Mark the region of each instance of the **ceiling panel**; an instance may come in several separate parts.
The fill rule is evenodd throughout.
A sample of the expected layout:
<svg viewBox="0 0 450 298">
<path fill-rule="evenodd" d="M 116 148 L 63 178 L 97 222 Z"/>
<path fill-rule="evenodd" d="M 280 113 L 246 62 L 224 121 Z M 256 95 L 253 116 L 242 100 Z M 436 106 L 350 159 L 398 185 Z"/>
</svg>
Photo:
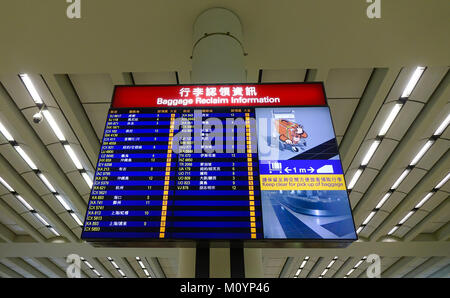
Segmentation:
<svg viewBox="0 0 450 298">
<path fill-rule="evenodd" d="M 386 99 L 386 102 L 390 102 L 399 100 L 402 94 L 410 79 L 416 68 L 414 67 L 406 67 L 401 70 L 401 71 L 397 78 Z"/>
<path fill-rule="evenodd" d="M 172 71 L 170 72 L 134 72 L 132 73 L 135 85 L 156 84 L 177 84 L 176 72 Z"/>
<path fill-rule="evenodd" d="M 268 82 L 303 82 L 305 78 L 306 74 L 306 69 L 264 69 L 266 70 L 262 70 L 261 82 L 265 83 Z"/>
<path fill-rule="evenodd" d="M 33 189 L 37 194 L 41 196 L 50 193 L 50 191 L 34 172 L 28 172 L 21 175 L 24 179 Z M 43 173 L 50 182 L 51 182 L 54 187 L 56 187 L 54 183 L 53 184 L 51 178 L 47 173 Z"/>
<path fill-rule="evenodd" d="M 1 259 L 1 263 L 13 270 L 20 274 L 21 275 L 27 278 L 34 278 L 34 276 L 26 271 L 27 270 L 24 270 L 20 267 L 16 265 L 9 260 L 5 258 L 3 259 Z"/>
<path fill-rule="evenodd" d="M 18 173 L 23 173 L 31 171 L 31 169 L 27 164 L 20 156 L 18 152 L 9 144 L 3 144 L 5 145 L 0 145 L 0 153 L 8 162 Z M 28 154 L 29 150 L 22 147 L 23 150 Z"/>
<path fill-rule="evenodd" d="M 358 181 L 354 187 L 353 189 L 356 191 L 362 192 L 364 193 L 371 184 L 379 172 L 379 171 L 370 168 L 366 168 L 361 175 Z"/>
<path fill-rule="evenodd" d="M 372 68 L 336 68 L 330 70 L 327 77 L 325 85 L 326 94 L 328 98 L 361 98 L 366 86 L 369 79 L 372 73 Z"/>
<path fill-rule="evenodd" d="M 65 173 L 72 171 L 76 171 L 77 169 L 66 151 L 61 143 L 58 142 L 47 146 L 47 148 L 57 162 L 60 167 L 63 171 Z M 79 155 L 76 156 L 79 157 Z"/>
<path fill-rule="evenodd" d="M 17 235 L 28 235 L 28 234 L 23 228 L 16 224 L 12 224 L 10 225 L 6 225 L 8 229 L 9 228 L 12 231 Z"/>
<path fill-rule="evenodd" d="M 426 169 L 428 170 L 432 168 L 445 153 L 449 150 L 450 146 L 450 140 L 440 139 L 438 139 L 430 148 L 417 164 L 416 166 L 420 168 Z M 419 147 L 418 148 L 416 152 L 419 152 L 423 145 Z"/>
<path fill-rule="evenodd" d="M 344 135 L 348 125 L 352 118 L 354 112 L 359 102 L 359 99 L 354 99 L 350 98 L 350 99 L 341 98 L 339 99 L 328 99 L 328 105 L 330 106 L 331 116 L 332 114 L 333 125 L 335 130 L 336 136 L 342 136 Z"/>
<path fill-rule="evenodd" d="M 406 194 L 405 193 L 397 192 L 397 191 L 391 194 L 391 195 L 381 208 L 381 210 L 387 211 L 388 212 L 392 212 L 397 205 L 406 197 Z M 378 203 L 382 198 L 385 194 L 387 192 L 383 192 L 379 197 L 378 195 L 376 202 Z"/>
<path fill-rule="evenodd" d="M 356 206 L 359 201 L 363 196 L 363 193 L 356 191 L 352 190 L 350 193 L 349 197 L 352 209 Z"/>
<path fill-rule="evenodd" d="M 420 112 L 424 105 L 421 103 L 411 101 L 407 101 L 403 106 L 400 112 L 392 124 L 385 137 L 393 139 L 400 141 L 410 126 L 414 121 L 414 120 Z"/>
<path fill-rule="evenodd" d="M 20 109 L 35 106 L 34 102 L 21 80 L 18 74 L 0 74 L 0 82 L 5 88 L 16 104 Z"/>
<path fill-rule="evenodd" d="M 428 172 L 424 170 L 416 167 L 410 172 L 398 187 L 397 190 L 406 193 L 410 192 L 427 173 Z"/>
<path fill-rule="evenodd" d="M 110 105 L 109 103 L 97 103 L 93 104 L 83 104 L 83 106 L 94 129 L 99 140 L 102 140 L 103 136 L 104 129 L 106 124 L 107 116 Z"/>
<path fill-rule="evenodd" d="M 82 103 L 101 102 L 107 103 L 111 102 L 112 95 L 113 91 L 113 85 L 112 80 L 109 74 L 70 74 L 69 77 Z"/>
<path fill-rule="evenodd" d="M 437 191 L 433 196 L 428 199 L 428 201 L 420 208 L 423 210 L 430 212 L 440 205 L 442 202 L 449 198 L 449 193 L 442 191 Z M 417 197 L 417 204 L 424 197 L 428 192 L 424 193 L 423 192 L 423 196 Z M 449 219 L 450 221 L 450 216 Z"/>
<path fill-rule="evenodd" d="M 90 194 L 90 189 L 87 184 L 78 171 L 74 171 L 66 174 L 69 179 L 74 186 L 77 190 L 80 195 Z"/>
<path fill-rule="evenodd" d="M 428 67 L 425 71 L 419 81 L 409 98 L 412 100 L 427 102 L 430 97 L 444 76 L 447 72 L 449 68 L 447 67 Z"/>
<path fill-rule="evenodd" d="M 420 209 L 416 211 L 404 224 L 410 227 L 413 227 L 423 220 L 429 213 L 430 212 Z M 401 216 L 406 216 L 407 213 L 405 213 Z"/>
<path fill-rule="evenodd" d="M 46 227 L 38 219 L 35 215 L 29 212 L 21 214 L 22 217 L 36 229 L 38 230 L 41 228 Z M 40 215 L 50 224 L 51 224 L 41 213 Z"/>
<path fill-rule="evenodd" d="M 399 142 L 395 140 L 387 139 L 386 138 L 382 140 L 382 141 L 374 154 L 368 164 L 368 168 L 369 167 L 376 169 L 381 170 L 384 165 L 389 158 L 392 153 L 395 149 Z M 374 140 L 370 140 L 369 143 L 372 144 Z M 365 155 L 368 150 L 368 148 L 365 152 Z"/>
<path fill-rule="evenodd" d="M 14 195 L 10 194 L 6 194 L 1 197 L 5 202 L 15 210 L 18 214 L 22 214 L 23 213 L 28 212 L 28 210 Z M 27 200 L 26 198 L 23 199 Z"/>
</svg>

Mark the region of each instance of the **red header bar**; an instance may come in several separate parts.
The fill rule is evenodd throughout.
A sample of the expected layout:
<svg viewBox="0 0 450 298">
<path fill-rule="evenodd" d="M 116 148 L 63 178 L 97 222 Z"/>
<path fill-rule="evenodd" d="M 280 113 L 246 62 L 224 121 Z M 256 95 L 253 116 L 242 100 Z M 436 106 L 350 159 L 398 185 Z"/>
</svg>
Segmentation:
<svg viewBox="0 0 450 298">
<path fill-rule="evenodd" d="M 283 83 L 281 84 L 259 84 L 225 85 L 176 85 L 154 86 L 116 86 L 114 97 L 112 103 L 112 108 L 169 107 L 222 107 L 235 106 L 326 106 L 325 97 L 321 83 Z"/>
</svg>

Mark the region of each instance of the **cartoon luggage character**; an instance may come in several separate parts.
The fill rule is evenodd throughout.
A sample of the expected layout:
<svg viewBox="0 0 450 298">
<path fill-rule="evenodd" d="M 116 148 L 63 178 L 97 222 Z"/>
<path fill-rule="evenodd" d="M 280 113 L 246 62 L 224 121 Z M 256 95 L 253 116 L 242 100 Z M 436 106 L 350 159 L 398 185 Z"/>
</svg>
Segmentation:
<svg viewBox="0 0 450 298">
<path fill-rule="evenodd" d="M 298 147 L 305 151 L 306 144 L 306 140 L 304 139 L 308 137 L 302 126 L 294 122 L 289 121 L 282 119 L 275 121 L 276 129 L 279 133 L 280 147 L 282 151 L 288 146 L 294 153 L 299 151 Z"/>
</svg>

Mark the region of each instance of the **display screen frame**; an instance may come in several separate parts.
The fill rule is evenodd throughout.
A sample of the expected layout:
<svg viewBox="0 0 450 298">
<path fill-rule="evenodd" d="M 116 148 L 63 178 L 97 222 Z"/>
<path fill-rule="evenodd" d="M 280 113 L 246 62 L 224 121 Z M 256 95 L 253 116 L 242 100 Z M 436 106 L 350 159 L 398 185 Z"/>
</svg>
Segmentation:
<svg viewBox="0 0 450 298">
<path fill-rule="evenodd" d="M 312 247 L 323 248 L 339 248 L 346 247 L 350 244 L 358 239 L 355 226 L 354 218 L 349 197 L 349 191 L 347 190 L 347 202 L 351 217 L 356 238 L 348 238 L 326 239 L 320 238 L 286 238 L 280 239 L 276 238 L 250 239 L 196 239 L 174 238 L 83 238 L 85 223 L 84 221 L 81 239 L 95 246 L 104 247 L 195 247 L 200 243 L 207 243 L 212 247 L 229 247 L 237 243 L 249 248 L 308 248 Z M 281 104 L 271 105 L 222 106 L 218 105 L 213 106 L 209 105 L 201 106 L 177 106 L 169 107 L 165 106 L 157 107 L 153 106 L 153 108 L 179 108 L 202 109 L 209 109 L 213 107 L 258 108 L 281 108 L 324 107 L 328 109 L 334 137 L 336 140 L 336 133 L 333 119 L 326 94 L 323 82 L 279 82 L 275 83 L 228 83 L 206 84 L 155 84 L 133 85 L 115 85 L 110 106 L 108 109 L 109 116 L 111 109 L 137 109 L 146 108 L 143 106 L 127 106 L 113 107 L 117 99 L 119 89 L 130 88 L 147 88 L 158 87 L 162 88 L 205 87 L 232 86 L 265 86 L 270 85 L 282 87 L 284 85 L 308 85 L 320 88 L 322 98 L 317 100 L 323 100 L 323 104 L 313 104 L 285 105 Z M 107 117 L 104 128 L 102 138 L 102 144 L 108 121 Z M 100 152 L 97 158 L 96 170 L 100 159 Z M 339 162 L 342 169 L 342 163 L 339 152 Z M 85 222 L 89 209 L 87 206 L 85 217 Z M 343 174 L 344 184 L 346 186 L 345 177 Z M 90 193 L 89 202 L 92 195 Z"/>
</svg>

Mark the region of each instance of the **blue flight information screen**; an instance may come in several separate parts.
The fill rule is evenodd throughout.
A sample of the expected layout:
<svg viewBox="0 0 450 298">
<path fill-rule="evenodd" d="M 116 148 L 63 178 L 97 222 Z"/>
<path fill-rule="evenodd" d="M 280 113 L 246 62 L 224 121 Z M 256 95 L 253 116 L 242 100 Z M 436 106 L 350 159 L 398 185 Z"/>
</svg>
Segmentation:
<svg viewBox="0 0 450 298">
<path fill-rule="evenodd" d="M 329 109 L 315 90 L 315 84 L 292 84 L 294 89 L 286 90 L 289 85 L 279 84 L 221 85 L 116 87 L 106 124 L 93 185 L 81 237 L 87 241 L 142 240 L 153 241 L 157 239 L 177 240 L 216 239 L 228 240 L 313 239 L 355 240 L 356 235 Z M 291 103 L 299 101 L 304 104 L 296 107 Z"/>
</svg>

